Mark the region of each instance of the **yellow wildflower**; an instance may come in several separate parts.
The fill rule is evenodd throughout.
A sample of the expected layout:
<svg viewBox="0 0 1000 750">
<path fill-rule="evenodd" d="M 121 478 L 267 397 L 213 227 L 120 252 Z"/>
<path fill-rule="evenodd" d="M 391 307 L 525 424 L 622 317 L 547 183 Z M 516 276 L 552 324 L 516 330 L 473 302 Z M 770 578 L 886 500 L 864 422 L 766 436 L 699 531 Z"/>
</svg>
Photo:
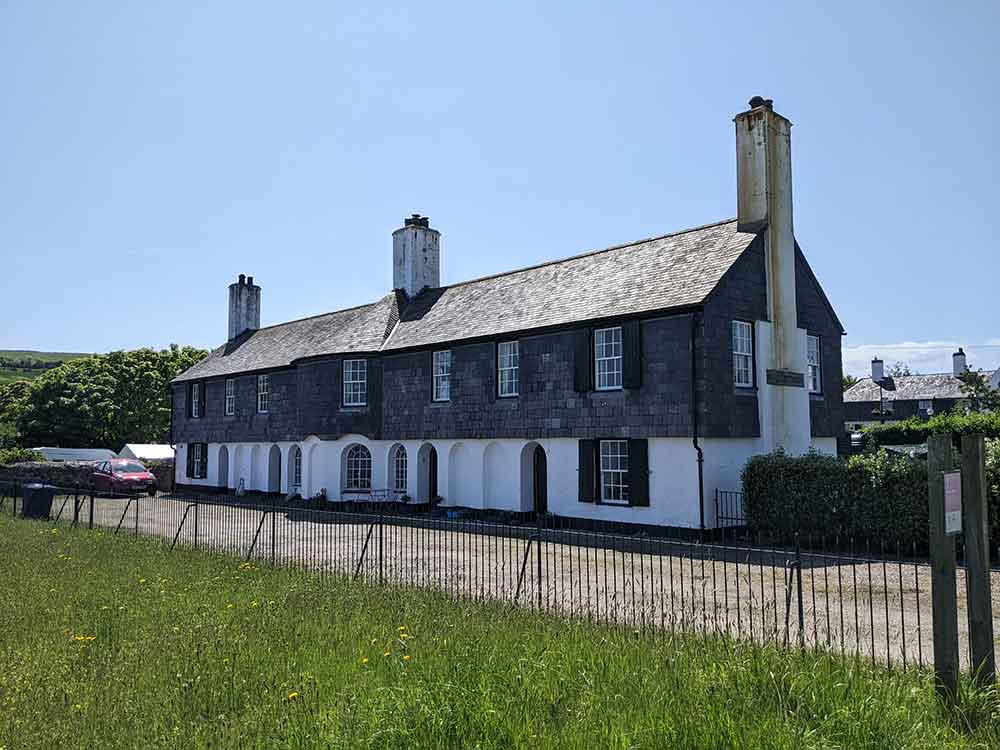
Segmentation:
<svg viewBox="0 0 1000 750">
<path fill-rule="evenodd" d="M 138 582 L 140 584 L 144 584 L 146 581 L 146 579 L 144 578 L 140 578 Z"/>
<path fill-rule="evenodd" d="M 406 625 L 400 625 L 398 628 L 399 633 L 400 632 L 402 632 L 406 631 L 407 627 Z"/>
<path fill-rule="evenodd" d="M 409 662 L 411 659 L 411 655 L 408 654 L 403 656 L 403 661 L 405 662 Z"/>
<path fill-rule="evenodd" d="M 386 657 L 390 656 L 391 654 L 391 650 L 386 650 L 383 655 Z"/>
<path fill-rule="evenodd" d="M 298 692 L 294 691 L 289 693 L 287 697 L 288 701 L 295 701 L 299 698 L 300 694 Z"/>
<path fill-rule="evenodd" d="M 74 635 L 73 639 L 78 642 L 90 642 L 96 639 L 96 635 Z"/>
<path fill-rule="evenodd" d="M 362 664 L 365 665 L 369 663 L 369 658 L 367 657 L 363 657 L 361 661 Z"/>
</svg>

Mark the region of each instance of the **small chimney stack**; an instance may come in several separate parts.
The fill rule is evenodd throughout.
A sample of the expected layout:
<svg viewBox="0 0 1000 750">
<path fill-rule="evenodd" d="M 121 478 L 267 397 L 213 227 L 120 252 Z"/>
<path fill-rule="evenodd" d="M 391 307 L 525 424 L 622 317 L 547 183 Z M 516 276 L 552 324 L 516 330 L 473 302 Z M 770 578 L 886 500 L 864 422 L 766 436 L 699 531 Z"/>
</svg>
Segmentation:
<svg viewBox="0 0 1000 750">
<path fill-rule="evenodd" d="M 876 356 L 871 363 L 871 376 L 873 381 L 880 382 L 884 379 L 884 361 Z"/>
<path fill-rule="evenodd" d="M 411 299 L 425 288 L 436 288 L 440 286 L 440 253 L 439 246 L 440 232 L 430 227 L 428 217 L 417 214 L 413 214 L 404 220 L 404 226 L 393 232 L 393 288 L 405 291 Z"/>
<path fill-rule="evenodd" d="M 229 286 L 228 341 L 232 341 L 248 330 L 258 330 L 260 326 L 260 302 L 261 288 L 253 283 L 253 277 L 240 274 L 237 281 Z"/>
<path fill-rule="evenodd" d="M 966 355 L 961 347 L 952 355 L 953 361 L 953 373 L 955 377 L 960 377 L 968 371 Z"/>
</svg>

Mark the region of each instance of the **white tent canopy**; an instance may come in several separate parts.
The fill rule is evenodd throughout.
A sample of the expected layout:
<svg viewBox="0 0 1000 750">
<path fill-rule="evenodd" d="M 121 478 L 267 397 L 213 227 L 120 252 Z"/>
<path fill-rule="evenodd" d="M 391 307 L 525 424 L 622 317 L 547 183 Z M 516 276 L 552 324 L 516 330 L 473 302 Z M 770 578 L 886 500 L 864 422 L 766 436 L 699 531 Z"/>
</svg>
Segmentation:
<svg viewBox="0 0 1000 750">
<path fill-rule="evenodd" d="M 139 460 L 172 460 L 174 457 L 174 450 L 173 446 L 166 444 L 126 444 L 119 453 L 117 457 L 126 458 L 131 458 Z"/>
</svg>

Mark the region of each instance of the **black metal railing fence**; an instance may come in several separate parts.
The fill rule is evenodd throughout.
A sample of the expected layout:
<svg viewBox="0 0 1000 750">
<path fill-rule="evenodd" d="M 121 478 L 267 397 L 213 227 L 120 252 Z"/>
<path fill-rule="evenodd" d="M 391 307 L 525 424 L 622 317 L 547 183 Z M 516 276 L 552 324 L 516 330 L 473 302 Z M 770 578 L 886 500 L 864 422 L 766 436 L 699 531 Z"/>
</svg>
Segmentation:
<svg viewBox="0 0 1000 750">
<path fill-rule="evenodd" d="M 111 497 L 78 488 L 60 488 L 54 499 L 51 515 L 55 521 L 162 539 L 171 549 L 181 545 L 234 556 L 246 562 L 286 566 L 323 575 L 344 576 L 382 584 L 438 590 L 456 598 L 501 602 L 633 629 L 714 635 L 788 647 L 815 648 L 891 666 L 927 666 L 932 661 L 929 566 L 913 546 L 821 535 L 764 536 L 734 522 L 698 539 L 680 539 L 661 529 L 589 522 L 554 516 L 477 515 L 449 517 L 446 510 L 418 511 L 391 503 L 324 504 L 323 508 L 271 498 L 178 493 Z M 19 493 L 17 482 L 0 482 L 0 513 L 16 513 Z M 959 596 L 964 598 L 964 569 L 959 569 Z M 968 623 L 962 623 L 960 637 L 968 644 Z"/>
</svg>

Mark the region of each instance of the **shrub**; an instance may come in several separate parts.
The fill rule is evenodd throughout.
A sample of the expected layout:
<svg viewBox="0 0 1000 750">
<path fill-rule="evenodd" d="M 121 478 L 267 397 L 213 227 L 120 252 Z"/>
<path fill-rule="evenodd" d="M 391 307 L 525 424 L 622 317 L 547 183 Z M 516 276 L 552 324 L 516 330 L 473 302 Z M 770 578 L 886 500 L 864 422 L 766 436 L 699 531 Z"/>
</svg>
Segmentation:
<svg viewBox="0 0 1000 750">
<path fill-rule="evenodd" d="M 905 549 L 914 544 L 921 548 L 926 547 L 928 528 L 927 463 L 881 449 L 877 451 L 842 459 L 811 452 L 804 456 L 792 457 L 780 452 L 751 458 L 743 470 L 744 507 L 748 524 L 753 531 L 787 537 L 792 531 L 817 536 L 851 538 L 895 545 L 897 541 Z M 991 548 L 995 550 L 1000 543 L 1000 439 L 987 439 L 986 444 L 986 477 Z"/>
<path fill-rule="evenodd" d="M 795 530 L 807 535 L 864 539 L 894 544 L 897 540 L 903 547 L 926 544 L 927 531 L 927 476 L 925 463 L 882 450 L 875 453 L 843 459 L 814 452 L 796 458 L 780 452 L 751 458 L 743 471 L 744 507 L 749 527 L 756 532 L 786 536 Z"/>
<path fill-rule="evenodd" d="M 0 448 L 0 465 L 9 465 L 18 463 L 37 462 L 45 462 L 44 456 L 36 451 L 24 448 L 13 447 L 11 448 Z"/>
<path fill-rule="evenodd" d="M 896 445 L 909 445 L 925 443 L 929 435 L 947 433 L 959 435 L 963 434 L 980 433 L 992 438 L 1000 438 L 1000 412 L 969 412 L 952 411 L 936 415 L 926 420 L 914 417 L 899 422 L 867 426 L 864 430 L 868 443 L 875 446 Z"/>
</svg>

